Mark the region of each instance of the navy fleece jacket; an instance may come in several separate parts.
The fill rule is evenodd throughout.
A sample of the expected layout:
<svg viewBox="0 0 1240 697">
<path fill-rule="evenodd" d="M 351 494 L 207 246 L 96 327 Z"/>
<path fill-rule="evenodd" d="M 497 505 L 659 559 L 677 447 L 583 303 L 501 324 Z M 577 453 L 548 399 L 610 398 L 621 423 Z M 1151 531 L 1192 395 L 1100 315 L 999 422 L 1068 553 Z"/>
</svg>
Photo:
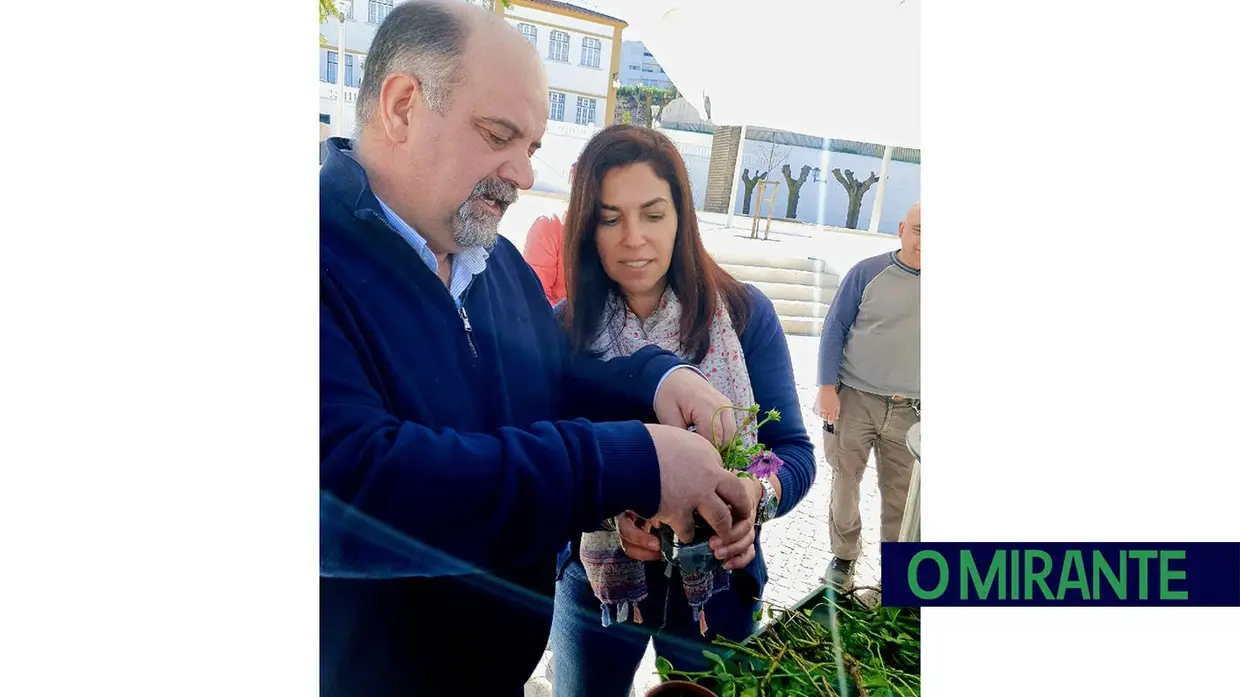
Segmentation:
<svg viewBox="0 0 1240 697">
<path fill-rule="evenodd" d="M 570 418 L 590 414 L 586 399 L 649 408 L 660 377 L 682 361 L 670 353 L 652 348 L 626 360 L 609 362 L 572 358 L 536 276 L 510 242 L 501 237 L 462 300 L 470 322 L 469 331 L 443 283 L 382 218 L 361 166 L 334 147 L 321 173 L 321 575 L 370 578 L 436 576 L 525 564 L 556 554 L 565 541 L 604 518 L 632 507 L 652 515 L 659 503 L 660 482 L 654 445 L 641 422 L 595 423 Z"/>
<path fill-rule="evenodd" d="M 621 361 L 574 360 L 536 276 L 509 241 L 500 239 L 462 297 L 462 313 L 440 279 L 384 219 L 361 167 L 333 140 L 320 179 L 320 449 L 320 683 L 324 695 L 460 695 L 460 677 L 450 668 L 485 656 L 485 669 L 470 677 L 469 693 L 517 696 L 543 652 L 550 630 L 556 552 L 582 531 L 629 508 L 652 516 L 659 504 L 660 477 L 654 444 L 641 422 L 592 423 L 590 401 L 627 414 L 650 408 L 660 378 L 683 361 L 656 348 Z"/>
</svg>

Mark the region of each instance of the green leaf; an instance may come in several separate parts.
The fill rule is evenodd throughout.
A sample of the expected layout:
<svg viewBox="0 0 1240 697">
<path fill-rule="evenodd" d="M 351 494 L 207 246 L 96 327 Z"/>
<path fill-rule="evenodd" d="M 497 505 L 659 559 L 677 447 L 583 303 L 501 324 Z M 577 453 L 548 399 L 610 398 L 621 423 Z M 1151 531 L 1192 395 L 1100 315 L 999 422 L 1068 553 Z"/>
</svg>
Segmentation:
<svg viewBox="0 0 1240 697">
<path fill-rule="evenodd" d="M 672 664 L 665 658 L 660 656 L 656 660 L 656 668 L 661 680 L 668 680 L 669 675 L 673 668 Z"/>
</svg>

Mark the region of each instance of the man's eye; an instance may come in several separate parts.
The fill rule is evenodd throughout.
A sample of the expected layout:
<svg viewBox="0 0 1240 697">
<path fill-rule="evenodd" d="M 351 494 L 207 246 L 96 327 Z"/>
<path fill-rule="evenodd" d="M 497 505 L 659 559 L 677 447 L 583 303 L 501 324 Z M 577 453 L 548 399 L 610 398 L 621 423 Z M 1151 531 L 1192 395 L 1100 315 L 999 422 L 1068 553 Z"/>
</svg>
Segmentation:
<svg viewBox="0 0 1240 697">
<path fill-rule="evenodd" d="M 509 141 L 509 139 L 497 135 L 493 133 L 488 131 L 487 136 L 491 143 L 497 147 L 506 145 Z"/>
</svg>

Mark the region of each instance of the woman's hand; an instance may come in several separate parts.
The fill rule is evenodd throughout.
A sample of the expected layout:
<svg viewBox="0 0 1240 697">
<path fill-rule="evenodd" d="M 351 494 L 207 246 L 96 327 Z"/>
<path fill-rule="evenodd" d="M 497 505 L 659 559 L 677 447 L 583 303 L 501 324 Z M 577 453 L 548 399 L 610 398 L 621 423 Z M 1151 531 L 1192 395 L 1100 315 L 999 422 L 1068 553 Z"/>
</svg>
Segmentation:
<svg viewBox="0 0 1240 697">
<path fill-rule="evenodd" d="M 616 517 L 617 530 L 621 537 L 621 543 L 623 551 L 632 558 L 641 561 L 656 561 L 661 559 L 660 539 L 649 531 L 652 526 L 658 527 L 656 523 L 643 520 L 631 511 L 627 511 L 623 514 Z"/>
</svg>

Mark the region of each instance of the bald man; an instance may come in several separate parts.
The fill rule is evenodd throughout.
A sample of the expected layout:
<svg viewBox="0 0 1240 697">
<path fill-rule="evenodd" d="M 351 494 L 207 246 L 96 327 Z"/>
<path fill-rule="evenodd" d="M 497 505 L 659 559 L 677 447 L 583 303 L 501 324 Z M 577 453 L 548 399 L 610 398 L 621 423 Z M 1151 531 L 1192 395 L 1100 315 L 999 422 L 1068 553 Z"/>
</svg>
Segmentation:
<svg viewBox="0 0 1240 697">
<path fill-rule="evenodd" d="M 728 557 L 753 545 L 749 495 L 742 481 L 722 468 L 716 448 L 684 426 L 711 433 L 711 416 L 729 401 L 672 353 L 653 348 L 610 362 L 572 357 L 537 277 L 511 243 L 498 235 L 498 223 L 519 190 L 532 187 L 531 154 L 538 148 L 548 114 L 548 93 L 539 55 L 501 16 L 456 0 L 417 0 L 396 5 L 375 34 L 358 100 L 359 138 L 331 140 L 320 176 L 321 319 L 320 324 L 320 693 L 337 697 L 519 696 L 548 643 L 557 554 L 571 538 L 628 509 L 664 521 L 688 537 L 696 510 L 718 531 Z M 607 408 L 646 410 L 657 424 L 606 421 Z"/>
<path fill-rule="evenodd" d="M 840 284 L 825 321 L 820 342 L 816 413 L 823 418 L 824 453 L 833 473 L 829 518 L 832 558 L 825 579 L 840 590 L 850 588 L 860 550 L 861 519 L 859 510 L 860 484 L 871 453 L 875 453 L 881 505 L 881 541 L 898 541 L 914 459 L 904 442 L 907 430 L 920 419 L 920 203 L 915 203 L 899 225 L 900 249 L 861 261 L 848 271 Z"/>
</svg>

